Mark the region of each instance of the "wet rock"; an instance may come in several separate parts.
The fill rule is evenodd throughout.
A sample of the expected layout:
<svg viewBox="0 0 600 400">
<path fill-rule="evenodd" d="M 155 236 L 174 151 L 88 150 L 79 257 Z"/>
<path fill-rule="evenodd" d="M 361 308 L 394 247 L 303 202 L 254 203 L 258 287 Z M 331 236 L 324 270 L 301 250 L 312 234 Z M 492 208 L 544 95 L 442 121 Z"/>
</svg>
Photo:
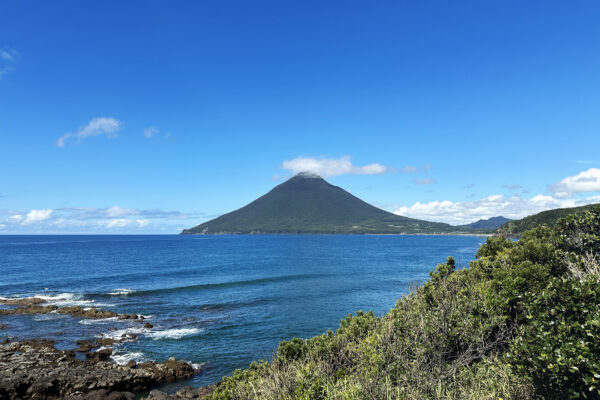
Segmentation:
<svg viewBox="0 0 600 400">
<path fill-rule="evenodd" d="M 85 394 L 74 394 L 69 396 L 64 399 L 68 400 L 135 400 L 136 396 L 130 392 L 110 392 L 104 389 L 100 389 L 89 392 Z"/>
<path fill-rule="evenodd" d="M 134 360 L 130 360 L 126 365 L 127 368 L 136 368 L 137 364 L 138 363 Z"/>
<path fill-rule="evenodd" d="M 193 387 L 187 386 L 186 386 L 177 391 L 176 394 L 179 398 L 188 399 L 193 399 L 198 397 L 198 389 Z"/>
<path fill-rule="evenodd" d="M 195 372 L 189 364 L 172 358 L 164 363 L 150 362 L 136 364 L 136 368 L 118 365 L 107 360 L 113 350 L 107 349 L 89 353 L 88 359 L 83 361 L 73 357 L 74 350 L 66 351 L 55 349 L 52 341 L 30 340 L 0 344 L 0 399 L 68 399 L 72 400 L 91 399 L 134 400 L 135 396 L 130 392 L 146 390 L 162 383 L 191 377 Z M 98 343 L 79 341 L 80 346 L 94 345 Z"/>
<path fill-rule="evenodd" d="M 8 298 L 0 299 L 0 304 L 10 305 L 23 306 L 32 306 L 41 304 L 46 303 L 46 300 L 40 299 L 42 298 L 33 297 L 29 297 L 27 298 L 18 298 L 12 299 Z"/>
<path fill-rule="evenodd" d="M 105 361 L 109 360 L 109 359 L 112 354 L 112 349 L 103 349 L 95 352 L 88 352 L 85 354 L 86 358 L 87 361 L 94 362 Z"/>
<path fill-rule="evenodd" d="M 58 307 L 53 305 L 46 306 L 34 305 L 27 305 L 11 309 L 0 309 L 0 316 L 5 315 L 17 315 L 38 314 L 47 314 L 52 312 L 58 309 Z"/>
<path fill-rule="evenodd" d="M 3 324 L 0 323 L 0 329 L 4 329 L 7 328 L 7 325 Z"/>
<path fill-rule="evenodd" d="M 147 322 L 144 324 L 144 328 L 148 329 L 152 329 L 154 326 L 151 324 Z"/>
<path fill-rule="evenodd" d="M 76 343 L 79 347 L 74 351 L 81 352 L 88 352 L 92 350 L 95 346 L 88 340 L 77 340 Z"/>
<path fill-rule="evenodd" d="M 158 390 L 154 390 L 150 392 L 146 400 L 172 400 L 195 399 L 202 399 L 210 394 L 214 391 L 214 385 L 209 385 L 211 386 L 200 388 L 196 388 L 188 386 L 182 388 L 175 393 L 170 395 Z"/>
<path fill-rule="evenodd" d="M 113 311 L 103 310 L 96 308 L 84 308 L 80 306 L 70 306 L 68 307 L 62 307 L 57 309 L 56 311 L 61 314 L 67 314 L 76 317 L 92 319 L 100 319 L 116 317 L 119 315 Z"/>
<path fill-rule="evenodd" d="M 152 390 L 149 394 L 149 396 L 145 399 L 148 400 L 170 400 L 174 398 L 174 397 L 167 394 L 158 390 Z"/>
<path fill-rule="evenodd" d="M 138 319 L 138 315 L 136 314 L 120 314 L 119 316 L 118 314 L 118 319 L 125 320 L 125 319 L 130 320 L 128 319 L 134 320 Z"/>
</svg>

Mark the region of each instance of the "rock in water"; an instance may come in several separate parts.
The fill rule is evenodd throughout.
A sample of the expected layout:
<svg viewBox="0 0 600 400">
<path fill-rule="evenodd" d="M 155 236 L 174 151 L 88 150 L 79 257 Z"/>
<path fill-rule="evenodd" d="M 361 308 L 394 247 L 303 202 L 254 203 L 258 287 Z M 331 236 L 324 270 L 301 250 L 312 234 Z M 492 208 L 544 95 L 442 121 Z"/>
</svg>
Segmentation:
<svg viewBox="0 0 600 400">
<path fill-rule="evenodd" d="M 11 342 L 0 345 L 0 399 L 98 399 L 127 400 L 136 398 L 131 392 L 147 390 L 159 384 L 192 377 L 196 372 L 188 363 L 170 358 L 167 362 L 148 362 L 137 364 L 135 368 L 118 365 L 108 360 L 112 351 L 107 349 L 87 354 L 87 361 L 76 359 L 74 351 L 55 350 L 53 341 L 37 340 L 26 340 L 19 342 Z M 83 342 L 79 344 L 87 347 L 87 343 Z"/>
</svg>

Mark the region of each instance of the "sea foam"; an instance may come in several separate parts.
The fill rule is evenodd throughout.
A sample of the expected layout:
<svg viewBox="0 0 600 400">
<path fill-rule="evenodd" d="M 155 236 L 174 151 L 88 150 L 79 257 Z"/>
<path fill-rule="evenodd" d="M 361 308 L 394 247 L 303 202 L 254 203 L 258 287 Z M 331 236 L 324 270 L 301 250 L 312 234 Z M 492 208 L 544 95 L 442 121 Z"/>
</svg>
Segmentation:
<svg viewBox="0 0 600 400">
<path fill-rule="evenodd" d="M 135 290 L 127 288 L 117 288 L 112 291 L 107 293 L 107 295 L 116 296 L 125 296 L 130 294 L 136 292 Z"/>
<path fill-rule="evenodd" d="M 195 328 L 176 328 L 160 331 L 153 331 L 146 334 L 146 336 L 151 338 L 155 340 L 166 339 L 179 339 L 183 337 L 190 336 L 199 333 L 203 332 L 203 329 Z"/>
<path fill-rule="evenodd" d="M 120 365 L 126 365 L 129 361 L 133 360 L 139 362 L 147 361 L 147 359 L 142 352 L 127 352 L 125 353 L 114 353 L 111 355 L 111 359 Z"/>
</svg>

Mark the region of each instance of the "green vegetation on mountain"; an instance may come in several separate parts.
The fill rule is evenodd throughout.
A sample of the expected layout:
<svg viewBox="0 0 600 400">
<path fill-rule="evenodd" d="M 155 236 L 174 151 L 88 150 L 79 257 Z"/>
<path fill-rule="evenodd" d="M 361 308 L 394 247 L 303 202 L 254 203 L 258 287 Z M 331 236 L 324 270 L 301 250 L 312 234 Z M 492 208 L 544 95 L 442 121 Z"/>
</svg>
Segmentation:
<svg viewBox="0 0 600 400">
<path fill-rule="evenodd" d="M 593 204 L 584 206 L 569 208 L 562 208 L 549 210 L 525 217 L 524 219 L 509 221 L 498 228 L 497 233 L 509 236 L 519 236 L 526 231 L 541 225 L 546 225 L 550 227 L 554 227 L 560 219 L 568 215 L 582 212 L 590 209 L 596 205 Z"/>
<path fill-rule="evenodd" d="M 512 220 L 501 216 L 493 217 L 487 219 L 481 219 L 477 221 L 472 223 L 458 226 L 461 228 L 479 230 L 495 230 L 504 224 Z"/>
<path fill-rule="evenodd" d="M 449 233 L 462 230 L 448 224 L 425 221 L 399 216 L 370 205 L 337 186 L 333 186 L 317 175 L 302 173 L 295 176 L 246 206 L 190 229 L 183 230 L 182 234 L 258 233 L 340 233 L 344 234 L 393 233 Z"/>
<path fill-rule="evenodd" d="M 525 232 L 517 242 L 499 236 L 489 238 L 466 269 L 456 269 L 455 260 L 451 257 L 431 271 L 429 280 L 398 301 L 395 307 L 383 317 L 361 312 L 343 319 L 338 329 L 309 339 L 296 338 L 281 343 L 271 361 L 256 362 L 221 381 L 210 396 L 211 400 L 242 399 L 462 399 L 515 399 L 600 399 L 600 205 L 562 219 L 552 228 L 541 226 Z"/>
</svg>

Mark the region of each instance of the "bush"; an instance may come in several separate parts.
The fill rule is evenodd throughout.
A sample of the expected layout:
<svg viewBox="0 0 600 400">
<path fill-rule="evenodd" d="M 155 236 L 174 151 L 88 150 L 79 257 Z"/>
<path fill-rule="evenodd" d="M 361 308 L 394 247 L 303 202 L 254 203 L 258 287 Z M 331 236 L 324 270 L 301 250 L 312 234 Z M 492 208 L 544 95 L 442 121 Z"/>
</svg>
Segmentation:
<svg viewBox="0 0 600 400">
<path fill-rule="evenodd" d="M 555 279 L 532 301 L 528 303 L 526 311 L 530 323 L 522 325 L 517 336 L 511 345 L 510 359 L 517 371 L 531 378 L 537 393 L 548 399 L 578 398 L 587 399 L 598 399 L 600 394 L 600 282 L 597 276 L 592 276 L 583 281 L 564 278 Z"/>
<path fill-rule="evenodd" d="M 389 313 L 379 319 L 372 312 L 350 315 L 341 321 L 338 329 L 306 340 L 297 338 L 281 343 L 272 361 L 251 364 L 249 368 L 224 378 L 210 398 L 215 399 L 461 399 L 600 399 L 600 280 L 598 276 L 600 255 L 600 206 L 562 220 L 553 229 L 543 226 L 527 231 L 517 243 L 502 237 L 489 238 L 477 253 L 477 258 L 467 269 L 457 270 L 452 256 L 436 267 L 427 282 L 401 299 Z"/>
</svg>

